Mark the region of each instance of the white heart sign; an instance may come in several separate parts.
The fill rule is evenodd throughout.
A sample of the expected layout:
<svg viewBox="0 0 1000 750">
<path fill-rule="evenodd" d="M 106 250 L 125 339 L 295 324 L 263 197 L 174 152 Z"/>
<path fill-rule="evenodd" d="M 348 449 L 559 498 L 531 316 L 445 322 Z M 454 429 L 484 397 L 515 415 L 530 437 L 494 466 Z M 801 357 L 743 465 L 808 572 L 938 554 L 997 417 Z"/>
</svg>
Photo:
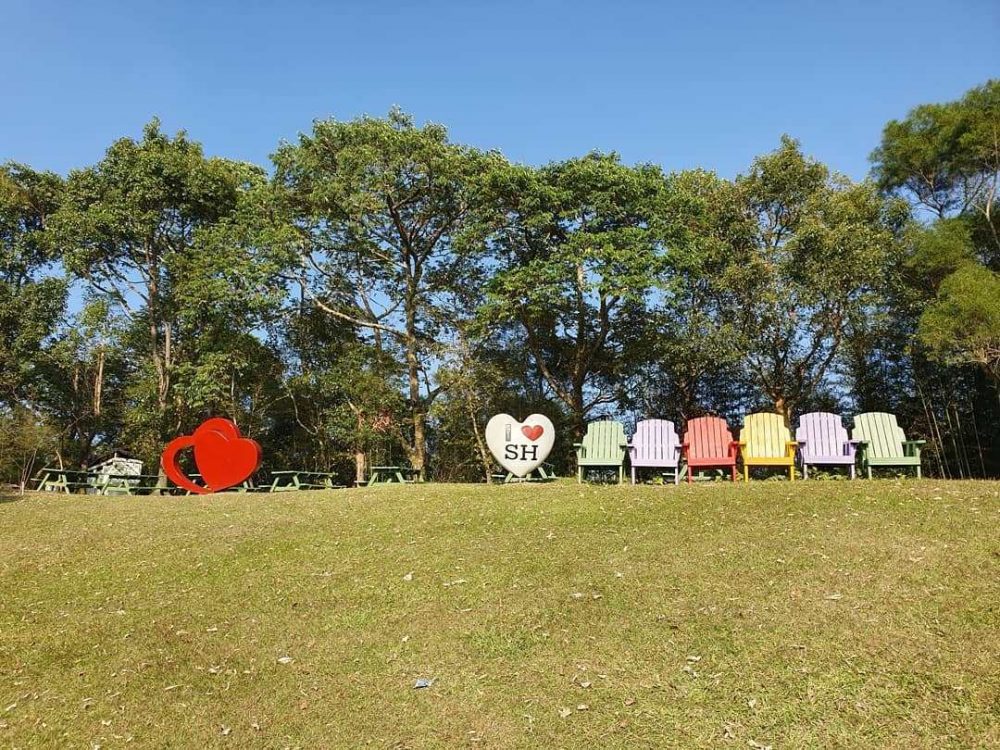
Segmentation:
<svg viewBox="0 0 1000 750">
<path fill-rule="evenodd" d="M 517 477 L 524 477 L 540 466 L 550 453 L 554 443 L 555 433 L 553 424 L 545 415 L 533 414 L 521 422 L 507 414 L 498 414 L 490 419 L 486 426 L 485 435 L 487 446 L 500 465 Z"/>
</svg>

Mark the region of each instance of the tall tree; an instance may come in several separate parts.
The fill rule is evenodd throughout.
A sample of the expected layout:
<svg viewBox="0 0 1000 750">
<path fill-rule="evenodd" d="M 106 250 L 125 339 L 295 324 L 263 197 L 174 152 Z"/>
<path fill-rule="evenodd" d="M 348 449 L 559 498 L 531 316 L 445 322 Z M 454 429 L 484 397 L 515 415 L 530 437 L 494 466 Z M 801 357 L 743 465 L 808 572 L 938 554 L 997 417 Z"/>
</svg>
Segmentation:
<svg viewBox="0 0 1000 750">
<path fill-rule="evenodd" d="M 111 311 L 123 314 L 131 326 L 144 331 L 141 352 L 146 374 L 152 378 L 150 427 L 156 439 L 165 440 L 178 425 L 174 389 L 178 366 L 185 351 L 180 319 L 200 304 L 215 305 L 221 293 L 228 294 L 229 311 L 239 307 L 244 293 L 256 289 L 249 281 L 256 265 L 249 258 L 218 254 L 218 245 L 205 244 L 202 232 L 236 217 L 241 195 L 264 181 L 263 171 L 250 165 L 205 156 L 200 145 L 189 139 L 183 131 L 172 137 L 163 133 L 155 119 L 145 127 L 141 141 L 125 137 L 115 142 L 96 166 L 72 172 L 67 180 L 64 201 L 51 220 L 52 234 L 63 249 L 66 266 L 85 281 L 91 293 L 106 300 Z M 231 279 L 224 292 L 206 281 L 213 278 Z M 200 335 L 197 326 L 186 331 L 188 338 Z"/>
<path fill-rule="evenodd" d="M 815 396 L 841 347 L 846 330 L 863 318 L 880 298 L 885 269 L 899 249 L 896 237 L 905 214 L 901 206 L 883 200 L 871 183 L 855 183 L 830 173 L 824 165 L 803 155 L 797 142 L 785 136 L 778 150 L 757 159 L 747 174 L 738 177 L 734 185 L 742 219 L 725 228 L 730 238 L 730 261 L 715 282 L 720 293 L 723 317 L 733 323 L 739 347 L 760 389 L 775 411 L 789 417 L 796 405 Z"/>
<path fill-rule="evenodd" d="M 405 364 L 405 388 L 410 430 L 402 438 L 412 465 L 423 474 L 427 468 L 427 411 L 441 389 L 432 372 L 441 347 L 453 334 L 455 313 L 450 304 L 449 292 L 469 267 L 469 258 L 462 250 L 461 236 L 471 228 L 480 177 L 499 157 L 449 142 L 445 128 L 431 123 L 419 128 L 409 116 L 394 109 L 385 119 L 365 117 L 350 122 L 320 121 L 295 144 L 285 144 L 274 155 L 277 182 L 282 188 L 285 207 L 296 231 L 290 241 L 300 257 L 295 275 L 306 295 L 330 316 L 353 325 L 369 339 L 376 352 L 396 351 Z"/>
<path fill-rule="evenodd" d="M 0 166 L 0 406 L 9 406 L 26 396 L 25 391 L 46 340 L 54 333 L 63 311 L 66 297 L 66 284 L 63 279 L 44 272 L 56 258 L 45 235 L 51 216 L 58 206 L 63 184 L 58 176 L 49 172 L 38 172 L 22 164 L 8 163 Z"/>
<path fill-rule="evenodd" d="M 641 317 L 640 311 L 663 266 L 661 211 L 665 187 L 661 170 L 649 165 L 630 167 L 622 164 L 617 154 L 595 154 L 539 168 L 506 165 L 490 177 L 496 224 L 489 243 L 497 271 L 488 288 L 489 300 L 482 314 L 493 324 L 512 326 L 522 334 L 525 345 L 549 388 L 571 413 L 574 434 L 582 436 L 587 418 L 598 407 L 613 403 L 623 349 L 631 327 Z"/>
</svg>

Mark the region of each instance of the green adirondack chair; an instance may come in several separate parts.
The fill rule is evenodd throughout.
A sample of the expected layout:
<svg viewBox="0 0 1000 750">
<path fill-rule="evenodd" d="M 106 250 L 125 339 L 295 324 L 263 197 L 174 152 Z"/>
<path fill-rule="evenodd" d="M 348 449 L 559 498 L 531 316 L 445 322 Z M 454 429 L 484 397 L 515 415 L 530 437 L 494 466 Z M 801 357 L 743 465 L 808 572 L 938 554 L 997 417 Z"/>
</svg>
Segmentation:
<svg viewBox="0 0 1000 750">
<path fill-rule="evenodd" d="M 859 442 L 859 452 L 862 468 L 866 470 L 868 479 L 872 479 L 872 467 L 915 467 L 917 478 L 921 478 L 921 461 L 920 448 L 927 441 L 919 440 L 907 440 L 904 431 L 898 426 L 896 416 L 889 413 L 871 412 L 855 415 L 852 438 Z"/>
<path fill-rule="evenodd" d="M 624 482 L 624 458 L 628 444 L 622 424 L 614 421 L 602 420 L 589 423 L 583 442 L 574 444 L 577 453 L 578 481 L 582 483 L 586 469 L 614 468 L 618 471 L 618 483 Z"/>
</svg>

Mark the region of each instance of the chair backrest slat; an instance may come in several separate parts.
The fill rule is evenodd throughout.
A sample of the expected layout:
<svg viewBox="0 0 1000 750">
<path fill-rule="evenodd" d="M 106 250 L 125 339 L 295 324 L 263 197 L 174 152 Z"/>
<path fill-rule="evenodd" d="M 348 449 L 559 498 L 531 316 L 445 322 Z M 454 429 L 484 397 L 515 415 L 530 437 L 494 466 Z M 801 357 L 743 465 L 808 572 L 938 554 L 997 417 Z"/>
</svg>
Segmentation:
<svg viewBox="0 0 1000 750">
<path fill-rule="evenodd" d="M 745 455 L 752 457 L 781 457 L 786 455 L 786 444 L 790 439 L 790 434 L 782 415 L 775 413 L 758 412 L 747 415 L 744 421 L 744 425 L 740 433 L 740 440 L 746 443 L 744 447 Z"/>
<path fill-rule="evenodd" d="M 732 435 L 724 419 L 717 417 L 707 416 L 693 419 L 688 421 L 684 439 L 689 445 L 689 458 L 716 458 L 728 456 Z"/>
<path fill-rule="evenodd" d="M 857 440 L 865 441 L 870 455 L 875 458 L 896 458 L 904 456 L 902 443 L 906 438 L 898 424 L 896 416 L 890 413 L 876 412 L 862 413 L 855 416 L 852 437 Z"/>
<path fill-rule="evenodd" d="M 812 412 L 800 416 L 799 425 L 796 431 L 796 439 L 802 443 L 800 449 L 803 456 L 806 460 L 813 457 L 823 457 L 828 458 L 845 455 L 848 437 L 840 416 L 832 413 L 824 412 Z"/>
<path fill-rule="evenodd" d="M 667 420 L 651 419 L 638 422 L 636 426 L 636 432 L 632 440 L 633 454 L 633 460 L 640 462 L 673 461 L 679 442 L 674 424 Z"/>
<path fill-rule="evenodd" d="M 620 422 L 606 420 L 600 420 L 588 424 L 587 432 L 582 442 L 586 450 L 587 459 L 607 459 L 619 463 L 623 460 L 625 439 L 624 428 Z"/>
</svg>

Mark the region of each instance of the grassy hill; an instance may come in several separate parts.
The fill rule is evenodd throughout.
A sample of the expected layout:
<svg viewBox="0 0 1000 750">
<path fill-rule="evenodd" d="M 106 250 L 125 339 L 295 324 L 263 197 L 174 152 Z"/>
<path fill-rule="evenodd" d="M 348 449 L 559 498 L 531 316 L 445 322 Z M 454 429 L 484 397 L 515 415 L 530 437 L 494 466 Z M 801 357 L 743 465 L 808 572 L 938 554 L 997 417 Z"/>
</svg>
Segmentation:
<svg viewBox="0 0 1000 750">
<path fill-rule="evenodd" d="M 982 747 L 1000 743 L 1000 484 L 911 480 L 623 488 L 557 485 L 500 487 L 432 485 L 278 495 L 124 499 L 33 495 L 0 502 L 0 747 L 370 747 L 383 748 Z"/>
</svg>

